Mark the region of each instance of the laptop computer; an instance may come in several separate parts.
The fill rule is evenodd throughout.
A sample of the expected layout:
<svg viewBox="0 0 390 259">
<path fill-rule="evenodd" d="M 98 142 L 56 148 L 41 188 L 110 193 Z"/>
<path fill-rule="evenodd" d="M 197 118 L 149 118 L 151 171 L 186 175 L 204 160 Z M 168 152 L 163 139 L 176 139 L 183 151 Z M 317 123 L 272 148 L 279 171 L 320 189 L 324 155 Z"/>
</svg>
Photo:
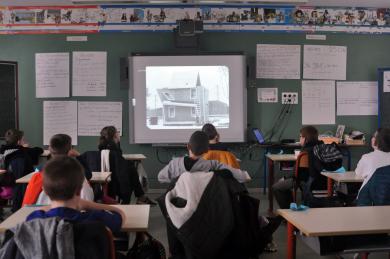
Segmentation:
<svg viewBox="0 0 390 259">
<path fill-rule="evenodd" d="M 276 142 L 272 142 L 266 141 L 263 133 L 257 128 L 253 128 L 252 131 L 258 143 L 258 144 L 263 145 L 274 145 L 279 143 Z"/>
</svg>

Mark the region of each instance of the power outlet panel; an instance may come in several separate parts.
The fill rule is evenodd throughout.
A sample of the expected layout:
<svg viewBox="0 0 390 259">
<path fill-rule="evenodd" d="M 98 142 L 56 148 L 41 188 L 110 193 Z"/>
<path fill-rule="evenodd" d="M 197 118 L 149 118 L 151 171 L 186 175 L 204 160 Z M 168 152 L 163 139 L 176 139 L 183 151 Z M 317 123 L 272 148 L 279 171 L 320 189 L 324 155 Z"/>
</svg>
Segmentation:
<svg viewBox="0 0 390 259">
<path fill-rule="evenodd" d="M 282 99 L 282 104 L 298 104 L 298 93 L 296 92 L 282 92 L 282 96 L 281 101 Z"/>
</svg>

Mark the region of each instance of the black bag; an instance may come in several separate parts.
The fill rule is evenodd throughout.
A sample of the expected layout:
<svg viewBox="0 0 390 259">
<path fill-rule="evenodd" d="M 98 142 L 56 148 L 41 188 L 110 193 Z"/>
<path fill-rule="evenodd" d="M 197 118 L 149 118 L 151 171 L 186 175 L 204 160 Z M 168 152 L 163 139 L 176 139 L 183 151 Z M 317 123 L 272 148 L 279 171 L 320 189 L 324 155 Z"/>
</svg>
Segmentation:
<svg viewBox="0 0 390 259">
<path fill-rule="evenodd" d="M 336 170 L 342 166 L 342 162 L 343 156 L 340 149 L 337 145 L 337 144 L 333 142 L 334 143 L 328 144 L 322 144 L 314 146 L 313 151 L 313 152 L 315 156 L 321 163 L 325 170 L 331 171 Z"/>
<path fill-rule="evenodd" d="M 166 259 L 166 255 L 164 246 L 161 243 L 161 242 L 152 237 L 148 232 L 138 232 L 136 236 L 136 238 L 132 247 L 128 252 L 127 255 L 127 259 Z"/>
</svg>

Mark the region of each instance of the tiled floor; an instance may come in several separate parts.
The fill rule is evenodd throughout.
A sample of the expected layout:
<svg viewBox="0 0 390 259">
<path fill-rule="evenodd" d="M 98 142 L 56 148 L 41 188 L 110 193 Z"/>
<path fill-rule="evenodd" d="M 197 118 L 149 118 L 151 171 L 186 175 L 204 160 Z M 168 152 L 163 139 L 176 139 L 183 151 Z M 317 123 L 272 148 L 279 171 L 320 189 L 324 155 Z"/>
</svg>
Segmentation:
<svg viewBox="0 0 390 259">
<path fill-rule="evenodd" d="M 162 242 L 167 250 L 167 242 L 165 225 L 165 221 L 161 214 L 159 207 L 157 206 L 151 208 L 150 218 L 149 225 L 149 232 L 156 238 Z M 287 247 L 286 238 L 286 225 L 282 224 L 279 228 L 274 235 L 274 239 L 278 247 L 278 251 L 275 253 L 269 253 L 263 254 L 258 258 L 265 259 L 280 259 L 286 258 L 286 245 Z M 322 257 L 317 254 L 303 243 L 303 242 L 297 239 L 297 258 L 313 259 L 318 258 L 343 258 L 348 259 L 353 258 L 353 255 L 343 255 L 343 257 L 330 256 Z M 258 190 L 251 190 L 251 195 L 261 199 L 260 208 L 260 213 L 264 215 L 268 207 L 268 199 L 263 193 Z M 389 258 L 387 253 L 376 253 L 374 254 L 370 254 L 369 259 Z M 149 194 L 149 197 L 154 198 L 158 197 L 160 194 L 154 192 Z"/>
</svg>

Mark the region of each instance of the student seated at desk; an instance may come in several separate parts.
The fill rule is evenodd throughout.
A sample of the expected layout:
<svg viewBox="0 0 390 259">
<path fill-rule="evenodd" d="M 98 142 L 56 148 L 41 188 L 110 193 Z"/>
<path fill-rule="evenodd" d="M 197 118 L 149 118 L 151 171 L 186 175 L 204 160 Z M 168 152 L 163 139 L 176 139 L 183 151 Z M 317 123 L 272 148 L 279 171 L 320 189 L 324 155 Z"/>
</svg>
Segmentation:
<svg viewBox="0 0 390 259">
<path fill-rule="evenodd" d="M 188 156 L 177 158 L 172 159 L 168 165 L 166 166 L 159 172 L 158 177 L 159 182 L 165 183 L 169 183 L 173 180 L 185 172 L 206 172 L 216 170 L 221 170 L 226 169 L 230 171 L 235 179 L 241 183 L 249 181 L 251 179 L 248 173 L 239 169 L 236 169 L 229 166 L 221 163 L 215 160 L 206 160 L 201 157 L 208 151 L 209 147 L 209 139 L 205 132 L 199 131 L 195 131 L 191 136 L 187 148 L 190 156 Z"/>
<path fill-rule="evenodd" d="M 50 199 L 43 190 L 43 177 L 41 172 L 36 172 L 32 177 L 27 187 L 24 197 L 23 202 L 23 206 L 28 205 L 35 204 L 46 205 L 50 203 Z M 55 134 L 50 140 L 49 148 L 51 156 L 51 158 L 55 158 L 59 156 L 68 156 L 75 153 L 71 151 L 71 137 L 65 134 Z M 84 174 L 84 180 L 81 191 L 81 198 L 87 200 L 94 201 L 94 196 L 93 191 L 86 179 Z M 87 170 L 84 169 L 83 172 L 88 170 L 89 171 L 88 167 Z"/>
<path fill-rule="evenodd" d="M 5 134 L 5 140 L 6 144 L 1 146 L 0 151 L 4 163 L 3 168 L 7 170 L 7 173 L 2 176 L 0 182 L 0 186 L 2 186 L 0 197 L 7 199 L 12 195 L 12 211 L 16 211 L 21 207 L 24 193 L 25 191 L 25 186 L 21 185 L 17 185 L 13 186 L 15 180 L 24 176 L 32 172 L 34 165 L 38 164 L 39 156 L 43 153 L 43 149 L 38 147 L 29 148 L 23 137 L 24 132 L 17 129 L 8 129 Z"/>
<path fill-rule="evenodd" d="M 82 165 L 76 159 L 66 156 L 56 156 L 47 163 L 44 168 L 42 173 L 43 177 L 43 188 L 45 192 L 51 200 L 51 204 L 43 209 L 32 212 L 26 219 L 28 221 L 39 218 L 59 217 L 74 222 L 78 222 L 95 221 L 100 222 L 107 226 L 113 232 L 119 232 L 125 219 L 124 213 L 118 208 L 81 199 L 80 195 L 85 179 Z"/>
<path fill-rule="evenodd" d="M 1 146 L 0 150 L 0 154 L 4 155 L 6 159 L 10 159 L 13 155 L 17 155 L 17 153 L 22 153 L 28 156 L 30 160 L 31 165 L 35 165 L 38 164 L 39 157 L 43 153 L 43 149 L 39 147 L 35 147 L 31 148 L 24 138 L 24 132 L 17 129 L 10 129 L 6 131 L 4 138 L 5 138 L 5 144 Z"/>
<path fill-rule="evenodd" d="M 390 128 L 379 128 L 374 134 L 371 140 L 371 145 L 374 151 L 364 155 L 362 157 L 359 161 L 355 170 L 355 173 L 359 176 L 363 177 L 364 179 L 363 183 L 360 188 L 359 194 L 371 178 L 374 173 L 378 168 L 390 165 Z"/>
<path fill-rule="evenodd" d="M 144 192 L 139 180 L 139 176 L 136 169 L 134 165 L 131 161 L 127 161 L 123 158 L 122 153 L 120 146 L 120 132 L 113 126 L 106 126 L 101 130 L 100 134 L 99 143 L 98 147 L 99 151 L 108 150 L 114 154 L 115 159 L 116 163 L 115 168 L 116 170 L 112 169 L 112 180 L 109 184 L 109 195 L 114 198 L 117 194 L 120 194 L 123 204 L 127 204 L 130 203 L 131 193 L 134 192 L 134 194 L 137 198 L 137 204 L 145 204 L 156 205 L 156 203 L 147 197 Z M 111 163 L 108 155 L 103 162 L 104 164 L 108 165 Z"/>
<path fill-rule="evenodd" d="M 209 140 L 209 150 L 215 150 L 228 151 L 227 146 L 219 141 L 220 140 L 220 136 L 213 124 L 207 123 L 202 127 L 202 131 L 208 136 Z"/>
<path fill-rule="evenodd" d="M 302 147 L 302 151 L 308 152 L 308 156 L 309 168 L 302 168 L 299 170 L 298 179 L 294 179 L 294 177 L 284 177 L 272 186 L 272 189 L 276 199 L 281 209 L 288 209 L 293 199 L 292 190 L 295 184 L 303 188 L 304 196 L 304 201 L 305 205 L 314 206 L 309 203 L 314 202 L 311 195 L 311 190 L 321 190 L 326 189 L 326 178 L 321 175 L 321 171 L 325 169 L 330 171 L 334 171 L 342 167 L 342 156 L 341 152 L 323 154 L 328 151 L 326 148 L 322 148 L 324 143 L 318 139 L 318 130 L 312 126 L 305 126 L 300 131 L 300 143 Z M 320 157 L 325 157 L 334 161 L 331 162 L 325 161 Z"/>
</svg>

